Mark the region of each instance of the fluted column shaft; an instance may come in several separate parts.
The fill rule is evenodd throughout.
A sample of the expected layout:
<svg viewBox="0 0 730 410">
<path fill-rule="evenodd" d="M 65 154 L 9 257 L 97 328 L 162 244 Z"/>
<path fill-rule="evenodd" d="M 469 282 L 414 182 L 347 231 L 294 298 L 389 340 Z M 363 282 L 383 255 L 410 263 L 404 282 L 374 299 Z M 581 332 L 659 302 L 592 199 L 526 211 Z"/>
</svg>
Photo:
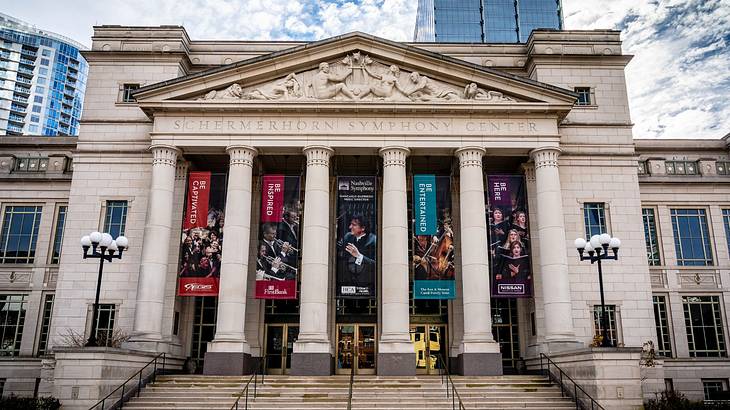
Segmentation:
<svg viewBox="0 0 730 410">
<path fill-rule="evenodd" d="M 464 330 L 462 353 L 489 353 L 500 352 L 493 338 L 490 305 L 490 273 L 487 254 L 488 244 L 484 206 L 484 180 L 482 158 L 486 152 L 482 147 L 465 147 L 456 151 L 460 166 L 460 209 L 461 269 L 463 288 Z"/>
<path fill-rule="evenodd" d="M 153 154 L 152 175 L 146 221 L 138 282 L 133 333 L 133 341 L 144 342 L 158 342 L 162 340 L 162 323 L 165 293 L 165 284 L 167 273 L 171 234 L 173 201 L 176 165 L 177 160 L 180 150 L 175 147 L 163 145 L 155 145 L 150 148 Z"/>
<path fill-rule="evenodd" d="M 246 301 L 249 255 L 252 191 L 252 165 L 257 149 L 247 146 L 230 146 L 226 150 L 230 157 L 226 203 L 224 236 L 222 254 L 217 316 L 216 333 L 213 342 L 209 345 L 208 352 L 226 352 L 249 353 L 249 347 L 245 337 L 244 327 L 246 314 Z"/>
<path fill-rule="evenodd" d="M 558 161 L 560 150 L 554 147 L 534 149 L 530 154 L 534 162 L 536 189 L 537 219 L 539 244 L 539 259 L 545 322 L 545 339 L 548 343 L 553 342 L 571 342 L 575 340 L 575 336 L 573 328 L 572 305 L 570 291 L 562 198 Z"/>
</svg>

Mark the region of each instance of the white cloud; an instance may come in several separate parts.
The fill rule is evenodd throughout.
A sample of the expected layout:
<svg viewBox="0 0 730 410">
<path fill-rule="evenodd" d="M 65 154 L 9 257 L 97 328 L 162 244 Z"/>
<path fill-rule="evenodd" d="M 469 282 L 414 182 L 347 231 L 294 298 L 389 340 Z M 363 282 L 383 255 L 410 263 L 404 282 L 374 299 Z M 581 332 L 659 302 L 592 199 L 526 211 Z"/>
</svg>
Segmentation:
<svg viewBox="0 0 730 410">
<path fill-rule="evenodd" d="M 730 50 L 730 0 L 562 0 L 567 29 L 621 29 L 625 52 L 636 55 L 626 70 L 635 137 L 719 137 L 730 131 Z M 316 40 L 354 31 L 360 31 L 398 41 L 412 41 L 417 0 L 67 0 L 63 1 L 30 0 L 5 3 L 4 12 L 90 45 L 91 26 L 99 24 L 139 25 L 184 25 L 192 39 L 277 40 Z"/>
</svg>

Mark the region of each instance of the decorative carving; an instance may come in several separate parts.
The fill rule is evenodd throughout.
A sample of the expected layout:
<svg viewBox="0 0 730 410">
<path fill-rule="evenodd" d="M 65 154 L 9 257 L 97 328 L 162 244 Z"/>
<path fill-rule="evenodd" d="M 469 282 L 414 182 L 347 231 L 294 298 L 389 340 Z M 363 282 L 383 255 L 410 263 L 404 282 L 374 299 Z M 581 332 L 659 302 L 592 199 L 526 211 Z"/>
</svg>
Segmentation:
<svg viewBox="0 0 730 410">
<path fill-rule="evenodd" d="M 561 152 L 560 148 L 554 147 L 541 147 L 531 151 L 530 154 L 534 162 L 534 166 L 536 170 L 543 167 L 558 167 L 558 158 Z"/>
<path fill-rule="evenodd" d="M 329 161 L 334 152 L 332 148 L 324 146 L 308 146 L 303 148 L 303 152 L 306 156 L 307 160 L 306 165 L 307 167 L 314 166 L 320 166 L 329 167 Z"/>
<path fill-rule="evenodd" d="M 415 71 L 403 72 L 399 66 L 380 63 L 357 50 L 338 61 L 320 62 L 317 70 L 311 70 L 288 74 L 285 78 L 247 89 L 237 82 L 223 89 L 210 91 L 197 99 L 205 101 L 216 100 L 246 101 L 259 100 L 319 100 L 432 102 L 436 101 L 461 102 L 500 103 L 515 102 L 515 99 L 506 96 L 498 91 L 481 89 L 477 83 L 469 83 L 462 88 L 435 80 Z"/>
<path fill-rule="evenodd" d="M 409 148 L 403 147 L 384 147 L 379 150 L 379 154 L 383 159 L 383 167 L 395 166 L 399 166 L 406 167 L 406 159 L 410 152 Z"/>
<path fill-rule="evenodd" d="M 153 154 L 153 166 L 158 165 L 166 165 L 174 167 L 176 166 L 177 157 L 182 152 L 177 148 L 172 146 L 162 145 L 154 145 L 149 148 Z"/>
<path fill-rule="evenodd" d="M 721 287 L 720 283 L 719 272 L 715 271 L 710 271 L 708 272 L 682 272 L 678 273 L 678 281 L 681 288 L 705 288 L 716 289 Z"/>
<path fill-rule="evenodd" d="M 258 152 L 254 147 L 240 145 L 236 145 L 227 147 L 226 151 L 229 155 L 230 159 L 229 166 L 238 166 L 240 165 L 252 167 L 254 158 Z"/>
<path fill-rule="evenodd" d="M 483 165 L 482 161 L 482 157 L 486 154 L 486 149 L 479 147 L 464 147 L 456 150 L 455 155 L 459 158 L 459 162 L 460 168 L 473 167 L 477 167 L 481 168 Z"/>
</svg>

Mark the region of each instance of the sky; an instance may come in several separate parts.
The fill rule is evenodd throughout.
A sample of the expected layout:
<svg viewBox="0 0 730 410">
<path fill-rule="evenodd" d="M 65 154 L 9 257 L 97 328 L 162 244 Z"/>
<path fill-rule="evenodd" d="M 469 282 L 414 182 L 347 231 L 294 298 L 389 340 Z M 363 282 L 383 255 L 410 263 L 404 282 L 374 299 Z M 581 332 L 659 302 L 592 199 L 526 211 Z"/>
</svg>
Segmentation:
<svg viewBox="0 0 730 410">
<path fill-rule="evenodd" d="M 622 31 L 624 53 L 635 55 L 626 71 L 635 138 L 720 138 L 730 132 L 730 0 L 562 0 L 566 29 L 618 29 Z M 184 25 L 191 39 L 282 40 L 317 40 L 353 31 L 360 31 L 396 41 L 412 41 L 417 0 L 98 0 L 6 0 L 0 10 L 44 29 L 62 34 L 90 47 L 93 25 L 109 24 L 130 25 Z"/>
</svg>

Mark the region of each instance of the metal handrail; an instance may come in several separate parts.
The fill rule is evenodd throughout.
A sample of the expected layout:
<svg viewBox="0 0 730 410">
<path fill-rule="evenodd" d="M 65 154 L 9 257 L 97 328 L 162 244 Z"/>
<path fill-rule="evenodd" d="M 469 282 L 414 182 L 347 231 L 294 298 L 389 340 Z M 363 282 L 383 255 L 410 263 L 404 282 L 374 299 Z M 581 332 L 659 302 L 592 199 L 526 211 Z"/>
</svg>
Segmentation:
<svg viewBox="0 0 730 410">
<path fill-rule="evenodd" d="M 555 381 L 560 387 L 562 397 L 570 397 L 570 388 L 566 387 L 563 379 L 566 378 L 573 384 L 573 399 L 576 405 L 576 409 L 588 409 L 588 407 L 584 405 L 582 399 L 579 398 L 578 391 L 582 392 L 586 399 L 590 400 L 590 409 L 593 410 L 597 409 L 602 410 L 606 410 L 581 387 L 550 358 L 543 353 L 540 353 L 540 367 L 541 373 L 545 373 L 543 358 L 545 358 L 547 362 L 547 372 L 550 382 Z M 558 378 L 555 378 L 550 369 L 551 364 L 558 370 L 559 374 Z"/>
<path fill-rule="evenodd" d="M 245 403 L 243 408 L 248 410 L 248 401 L 251 382 L 253 381 L 253 397 L 254 401 L 257 397 L 258 374 L 261 373 L 261 384 L 264 384 L 265 379 L 264 370 L 264 365 L 262 365 L 266 362 L 262 358 L 258 358 L 259 364 L 258 362 L 257 370 L 253 372 L 253 373 L 243 388 L 239 393 L 236 400 L 232 406 L 231 406 L 230 410 L 239 410 L 239 402 L 243 397 Z"/>
<path fill-rule="evenodd" d="M 348 401 L 347 410 L 351 410 L 352 406 L 352 402 L 353 386 L 354 382 L 355 366 L 353 362 L 351 365 L 351 369 L 349 382 L 349 386 Z"/>
<path fill-rule="evenodd" d="M 454 384 L 443 356 L 439 353 L 437 356 L 438 360 L 441 364 L 441 367 L 439 369 L 442 384 L 444 384 L 444 379 L 446 382 L 446 386 L 447 400 L 450 396 L 452 400 L 452 410 L 466 410 L 461 398 Z M 449 383 L 451 386 L 451 392 L 449 392 Z"/>
<path fill-rule="evenodd" d="M 156 379 L 156 376 L 158 372 L 157 364 L 159 359 L 162 358 L 162 367 L 161 371 L 164 372 L 166 364 L 166 353 L 163 352 L 154 357 L 154 358 L 138 371 L 131 376 L 123 383 L 98 402 L 88 409 L 90 410 L 94 410 L 101 404 L 101 410 L 106 410 L 105 405 L 106 401 L 118 391 L 121 389 L 120 398 L 112 404 L 112 406 L 108 409 L 119 409 L 123 408 L 124 402 L 135 395 L 138 397 L 143 386 L 149 383 L 150 379 L 153 383 Z M 137 377 L 136 389 L 134 385 L 129 391 L 125 391 L 125 387 L 127 383 Z M 150 365 L 154 366 L 152 373 L 143 380 L 142 374 Z"/>
</svg>

